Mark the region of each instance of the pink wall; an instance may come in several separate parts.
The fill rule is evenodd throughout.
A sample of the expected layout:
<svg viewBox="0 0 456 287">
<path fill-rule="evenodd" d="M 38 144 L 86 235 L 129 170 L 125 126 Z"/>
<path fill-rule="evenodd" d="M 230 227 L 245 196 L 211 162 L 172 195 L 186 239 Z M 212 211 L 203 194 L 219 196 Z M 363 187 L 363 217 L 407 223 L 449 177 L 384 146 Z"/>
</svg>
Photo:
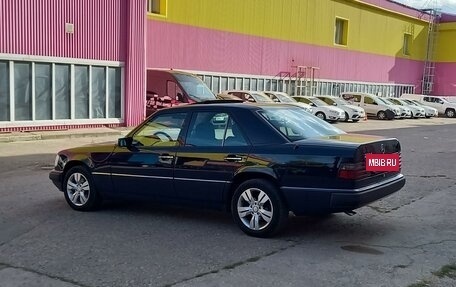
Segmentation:
<svg viewBox="0 0 456 287">
<path fill-rule="evenodd" d="M 435 83 L 434 90 L 433 94 L 437 95 L 452 96 L 456 96 L 456 63 L 437 63 L 435 70 Z"/>
<path fill-rule="evenodd" d="M 147 20 L 147 68 L 168 68 L 248 74 L 275 76 L 281 71 L 291 71 L 291 65 L 304 65 L 321 67 L 316 77 L 327 79 L 374 82 L 413 84 L 419 85 L 423 67 L 423 62 L 417 61 L 364 53 L 329 47 L 323 47 L 232 33 L 157 21 Z"/>
<path fill-rule="evenodd" d="M 124 61 L 126 44 L 125 31 L 126 25 L 125 12 L 128 1 L 118 0 L 37 0 L 32 1 L 26 0 L 0 0 L 0 7 L 0 53 L 20 54 L 90 59 L 120 61 Z M 74 34 L 65 34 L 65 22 L 74 23 Z"/>
<path fill-rule="evenodd" d="M 126 96 L 125 105 L 125 122 L 127 126 L 133 126 L 137 125 L 145 118 L 146 74 L 146 48 L 145 34 L 146 12 L 146 0 L 130 0 L 126 8 L 127 16 L 127 29 L 126 33 L 127 39 L 127 55 L 125 63 L 125 92 Z"/>
</svg>

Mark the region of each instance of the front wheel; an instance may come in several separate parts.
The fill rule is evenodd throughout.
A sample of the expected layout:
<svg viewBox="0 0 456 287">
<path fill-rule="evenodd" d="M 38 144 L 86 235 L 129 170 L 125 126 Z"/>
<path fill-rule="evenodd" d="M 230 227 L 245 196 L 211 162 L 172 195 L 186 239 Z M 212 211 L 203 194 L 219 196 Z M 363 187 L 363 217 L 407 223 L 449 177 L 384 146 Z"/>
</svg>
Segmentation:
<svg viewBox="0 0 456 287">
<path fill-rule="evenodd" d="M 288 209 L 285 203 L 281 197 L 277 188 L 269 181 L 261 179 L 252 179 L 244 182 L 238 186 L 233 196 L 231 204 L 231 209 L 233 218 L 243 232 L 251 236 L 260 237 L 269 237 L 277 233 L 284 228 L 288 219 Z"/>
<path fill-rule="evenodd" d="M 349 121 L 349 115 L 346 111 L 345 114 L 345 116 L 344 121 L 347 122 Z"/>
<path fill-rule="evenodd" d="M 385 112 L 383 111 L 379 111 L 377 114 L 377 118 L 380 120 L 385 120 L 387 116 Z"/>
<path fill-rule="evenodd" d="M 453 109 L 448 109 L 445 111 L 445 115 L 449 118 L 452 118 L 456 116 L 455 110 Z"/>
<path fill-rule="evenodd" d="M 319 118 L 323 120 L 326 120 L 326 117 L 324 113 L 322 112 L 317 112 L 315 115 Z"/>
<path fill-rule="evenodd" d="M 68 171 L 65 176 L 63 188 L 65 198 L 70 207 L 76 210 L 81 211 L 88 211 L 97 209 L 101 204 L 101 197 L 95 189 L 92 177 L 89 171 L 85 167 L 81 166 L 75 166 Z"/>
</svg>

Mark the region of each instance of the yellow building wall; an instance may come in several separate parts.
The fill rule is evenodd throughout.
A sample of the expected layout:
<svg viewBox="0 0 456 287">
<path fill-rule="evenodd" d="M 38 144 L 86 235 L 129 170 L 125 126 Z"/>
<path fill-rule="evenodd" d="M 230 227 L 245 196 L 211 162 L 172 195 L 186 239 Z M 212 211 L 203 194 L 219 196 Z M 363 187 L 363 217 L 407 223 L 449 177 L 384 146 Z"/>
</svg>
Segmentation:
<svg viewBox="0 0 456 287">
<path fill-rule="evenodd" d="M 450 23 L 443 23 L 439 25 L 439 31 L 437 41 L 436 52 L 437 50 L 436 59 L 437 62 L 456 62 L 456 22 Z"/>
<path fill-rule="evenodd" d="M 165 17 L 149 14 L 149 19 L 224 31 L 282 40 L 363 52 L 381 55 L 418 60 L 423 60 L 425 56 L 427 33 L 427 23 L 419 19 L 395 13 L 354 0 L 190 0 L 168 0 Z M 336 16 L 348 20 L 348 41 L 347 46 L 334 45 L 335 20 Z M 412 37 L 412 42 L 410 46 L 410 56 L 402 53 L 404 33 L 410 33 Z"/>
</svg>

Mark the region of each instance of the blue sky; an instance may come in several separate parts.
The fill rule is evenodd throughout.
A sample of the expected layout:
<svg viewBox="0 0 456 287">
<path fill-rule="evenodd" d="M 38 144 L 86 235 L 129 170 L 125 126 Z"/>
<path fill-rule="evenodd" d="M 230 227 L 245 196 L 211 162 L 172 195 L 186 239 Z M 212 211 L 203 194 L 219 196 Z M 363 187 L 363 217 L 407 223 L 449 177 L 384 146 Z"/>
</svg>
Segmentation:
<svg viewBox="0 0 456 287">
<path fill-rule="evenodd" d="M 439 8 L 442 12 L 447 13 L 456 14 L 456 0 L 394 0 L 394 1 L 406 4 L 407 5 L 420 9 L 429 8 Z"/>
</svg>

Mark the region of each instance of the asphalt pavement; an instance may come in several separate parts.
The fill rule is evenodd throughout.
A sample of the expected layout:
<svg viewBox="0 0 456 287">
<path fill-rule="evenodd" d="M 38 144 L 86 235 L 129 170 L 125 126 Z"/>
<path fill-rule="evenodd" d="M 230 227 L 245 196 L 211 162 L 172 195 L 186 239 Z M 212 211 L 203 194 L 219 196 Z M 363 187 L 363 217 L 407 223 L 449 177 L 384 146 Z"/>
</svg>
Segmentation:
<svg viewBox="0 0 456 287">
<path fill-rule="evenodd" d="M 407 185 L 398 193 L 358 210 L 355 216 L 340 214 L 318 217 L 292 217 L 286 232 L 272 239 L 261 239 L 249 237 L 242 233 L 227 214 L 209 211 L 170 207 L 134 202 L 109 202 L 98 212 L 75 212 L 68 207 L 61 193 L 53 186 L 47 177 L 57 150 L 68 147 L 117 139 L 118 134 L 109 135 L 0 143 L 0 286 L 274 286 L 408 286 L 413 283 L 432 282 L 430 286 L 456 286 L 455 281 L 446 277 L 439 279 L 432 274 L 443 266 L 456 263 L 456 135 L 456 124 L 423 122 L 418 128 L 413 122 L 379 123 L 370 120 L 362 126 L 349 123 L 336 124 L 343 129 L 398 138 L 402 145 L 403 172 L 407 178 Z M 384 125 L 384 130 L 362 131 L 363 127 Z M 400 123 L 407 128 L 394 129 Z"/>
</svg>

